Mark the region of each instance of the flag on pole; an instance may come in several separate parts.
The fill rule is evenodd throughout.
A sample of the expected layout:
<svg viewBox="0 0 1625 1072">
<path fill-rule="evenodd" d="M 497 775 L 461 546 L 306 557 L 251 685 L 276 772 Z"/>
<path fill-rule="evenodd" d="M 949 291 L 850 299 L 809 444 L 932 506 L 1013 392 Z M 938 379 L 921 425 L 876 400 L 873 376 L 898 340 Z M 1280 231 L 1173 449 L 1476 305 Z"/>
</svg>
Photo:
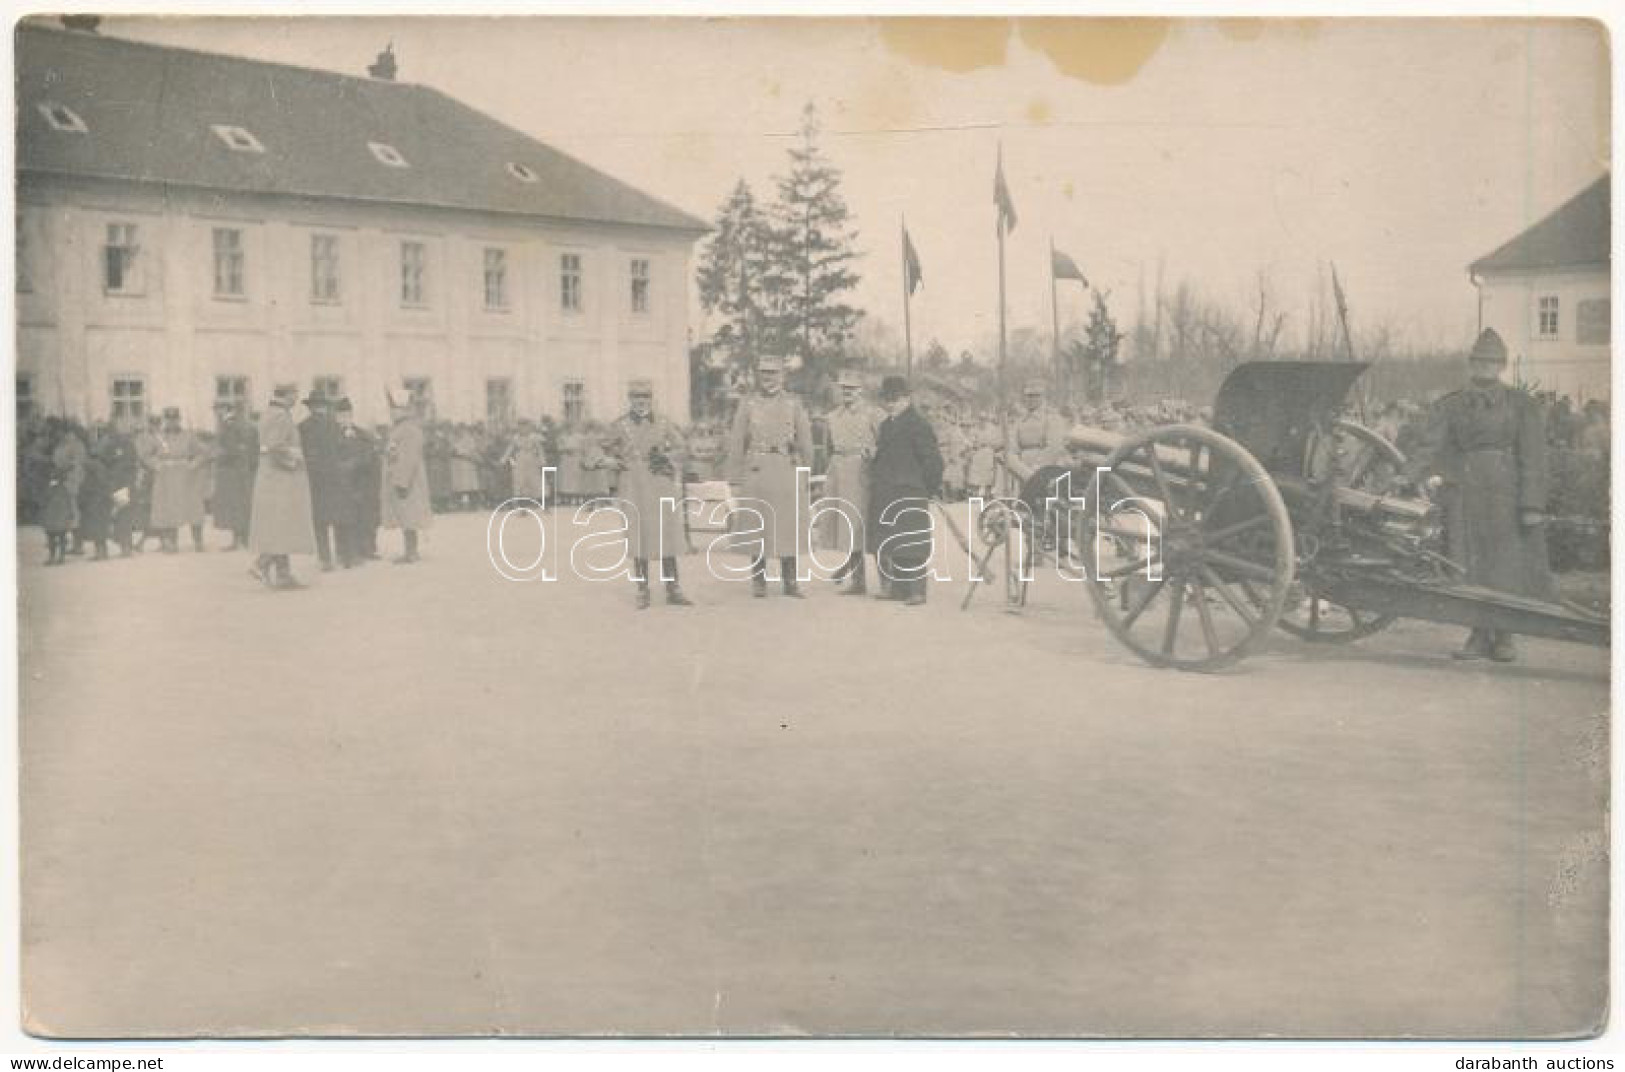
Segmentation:
<svg viewBox="0 0 1625 1072">
<path fill-rule="evenodd" d="M 999 152 L 995 178 L 994 196 L 999 212 L 999 221 L 1004 233 L 1012 233 L 1017 223 L 1017 213 L 1007 185 L 1002 167 L 1002 143 Z"/>
<path fill-rule="evenodd" d="M 905 226 L 902 231 L 902 242 L 906 293 L 911 294 L 923 284 L 923 274 L 919 257 Z"/>
<path fill-rule="evenodd" d="M 1087 287 L 1089 283 L 1074 260 L 1064 252 L 1052 249 L 1052 273 L 1055 279 L 1075 279 Z"/>
</svg>

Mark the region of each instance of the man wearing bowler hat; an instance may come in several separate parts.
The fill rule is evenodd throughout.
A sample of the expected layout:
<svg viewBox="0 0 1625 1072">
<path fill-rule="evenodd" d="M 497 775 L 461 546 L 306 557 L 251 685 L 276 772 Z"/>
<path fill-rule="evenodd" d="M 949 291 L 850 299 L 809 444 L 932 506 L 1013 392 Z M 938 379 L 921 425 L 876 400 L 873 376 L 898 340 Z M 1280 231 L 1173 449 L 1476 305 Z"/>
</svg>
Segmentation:
<svg viewBox="0 0 1625 1072">
<path fill-rule="evenodd" d="M 333 536 L 339 517 L 339 498 L 342 492 L 338 466 L 338 429 L 333 420 L 331 408 L 333 400 L 312 390 L 303 402 L 309 415 L 298 425 L 299 433 L 311 490 L 312 511 L 316 548 L 322 571 L 326 572 L 334 569 Z"/>
<path fill-rule="evenodd" d="M 912 403 L 908 380 L 895 375 L 884 378 L 879 399 L 888 416 L 879 426 L 870 477 L 869 550 L 876 554 L 877 568 L 890 584 L 885 597 L 913 606 L 926 603 L 926 579 L 931 550 L 933 520 L 929 500 L 940 492 L 944 462 L 931 424 Z"/>
<path fill-rule="evenodd" d="M 813 445 L 810 419 L 801 401 L 783 389 L 784 361 L 768 354 L 757 359 L 757 392 L 742 399 L 736 413 L 730 441 L 729 456 L 735 479 L 742 483 L 742 501 L 763 513 L 764 528 L 755 544 L 756 554 L 752 569 L 752 594 L 758 598 L 767 595 L 766 564 L 770 557 L 780 560 L 783 594 L 801 599 L 796 573 L 798 556 L 807 553 L 798 505 L 800 494 L 796 468 L 813 464 Z"/>
</svg>

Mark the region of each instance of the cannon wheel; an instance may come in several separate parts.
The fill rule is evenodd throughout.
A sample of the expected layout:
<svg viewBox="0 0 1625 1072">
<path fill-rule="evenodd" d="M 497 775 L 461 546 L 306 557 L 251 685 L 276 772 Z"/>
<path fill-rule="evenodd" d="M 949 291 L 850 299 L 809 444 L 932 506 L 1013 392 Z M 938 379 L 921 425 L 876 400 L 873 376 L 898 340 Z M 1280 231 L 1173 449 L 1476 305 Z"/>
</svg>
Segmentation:
<svg viewBox="0 0 1625 1072">
<path fill-rule="evenodd" d="M 1277 623 L 1283 630 L 1309 643 L 1328 644 L 1352 643 L 1380 632 L 1396 622 L 1398 615 L 1361 612 L 1312 593 L 1304 593 L 1302 598 L 1290 603 Z M 1337 485 L 1361 490 L 1380 491 L 1385 469 L 1388 475 L 1401 471 L 1407 462 L 1404 454 L 1381 434 L 1363 425 L 1349 421 L 1338 421 L 1334 427 L 1336 436 L 1354 444 L 1353 461 L 1349 466 L 1335 469 Z"/>
<path fill-rule="evenodd" d="M 1238 443 L 1205 427 L 1177 425 L 1148 430 L 1122 443 L 1108 459 L 1084 535 L 1091 549 L 1089 595 L 1103 621 L 1121 643 L 1152 665 L 1213 672 L 1236 663 L 1275 628 L 1295 574 L 1293 532 L 1285 505 L 1269 473 Z"/>
</svg>

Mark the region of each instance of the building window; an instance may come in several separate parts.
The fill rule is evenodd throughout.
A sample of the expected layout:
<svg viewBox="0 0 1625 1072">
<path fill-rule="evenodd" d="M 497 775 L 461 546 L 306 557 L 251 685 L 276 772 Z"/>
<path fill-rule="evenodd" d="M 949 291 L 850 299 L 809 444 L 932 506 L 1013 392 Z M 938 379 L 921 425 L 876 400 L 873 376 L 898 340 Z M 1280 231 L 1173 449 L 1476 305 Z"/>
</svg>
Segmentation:
<svg viewBox="0 0 1625 1072">
<path fill-rule="evenodd" d="M 16 379 L 16 417 L 19 427 L 32 419 L 35 412 L 35 403 L 33 395 L 33 377 L 29 374 L 17 374 Z"/>
<path fill-rule="evenodd" d="M 60 132 L 75 133 L 87 133 L 87 127 L 83 120 L 67 106 L 53 102 L 43 102 L 38 105 L 38 109 L 52 128 Z"/>
<path fill-rule="evenodd" d="M 426 246 L 420 241 L 402 241 L 401 246 L 401 275 L 400 296 L 402 306 L 420 307 L 425 305 Z"/>
<path fill-rule="evenodd" d="M 506 166 L 508 173 L 517 180 L 529 184 L 537 183 L 539 177 L 532 169 L 522 163 L 514 162 L 509 162 Z"/>
<path fill-rule="evenodd" d="M 582 270 L 581 255 L 573 253 L 561 254 L 560 263 L 560 306 L 563 311 L 574 313 L 580 312 L 582 308 Z"/>
<path fill-rule="evenodd" d="M 318 376 L 313 378 L 311 390 L 314 395 L 325 398 L 335 400 L 344 396 L 343 378 L 339 376 Z"/>
<path fill-rule="evenodd" d="M 1537 336 L 1541 339 L 1556 339 L 1559 335 L 1559 299 L 1555 296 L 1541 296 L 1538 303 L 1538 317 Z"/>
<path fill-rule="evenodd" d="M 16 248 L 16 278 L 15 285 L 17 293 L 31 293 L 33 289 L 31 256 L 32 250 L 24 217 L 18 213 L 15 222 Z"/>
<path fill-rule="evenodd" d="M 250 388 L 249 378 L 245 376 L 217 376 L 215 380 L 215 404 L 228 404 L 235 408 L 246 409 L 249 400 Z"/>
<path fill-rule="evenodd" d="M 569 380 L 564 383 L 563 388 L 562 417 L 566 424 L 578 424 L 586 418 L 585 384 L 579 380 Z"/>
<path fill-rule="evenodd" d="M 386 143 L 374 142 L 368 142 L 368 147 L 374 157 L 381 163 L 387 166 L 397 168 L 408 168 L 409 164 L 399 151 L 394 147 Z"/>
<path fill-rule="evenodd" d="M 245 296 L 243 234 L 239 228 L 213 228 L 214 294 L 216 298 L 241 298 Z"/>
<path fill-rule="evenodd" d="M 650 260 L 643 258 L 636 258 L 630 261 L 630 307 L 633 314 L 646 315 L 650 310 Z"/>
<path fill-rule="evenodd" d="M 1576 304 L 1576 329 L 1577 343 L 1584 345 L 1609 345 L 1611 336 L 1611 304 L 1608 298 L 1581 300 Z"/>
<path fill-rule="evenodd" d="M 106 241 L 103 249 L 104 289 L 109 294 L 140 294 L 141 282 L 138 236 L 137 226 L 129 223 L 110 223 L 106 229 Z"/>
<path fill-rule="evenodd" d="M 312 234 L 311 239 L 311 302 L 321 304 L 337 304 L 340 300 L 340 265 L 338 236 L 329 234 Z"/>
<path fill-rule="evenodd" d="M 508 310 L 507 266 L 506 251 L 499 248 L 486 248 L 484 252 L 484 297 L 486 310 L 503 311 Z"/>
<path fill-rule="evenodd" d="M 486 380 L 486 419 L 493 424 L 507 424 L 512 416 L 512 399 L 511 380 L 507 378 L 492 378 Z"/>
<path fill-rule="evenodd" d="M 144 379 L 137 376 L 114 377 L 111 384 L 111 417 L 115 420 L 125 419 L 138 420 L 145 418 L 147 410 Z"/>
<path fill-rule="evenodd" d="M 222 124 L 215 124 L 210 127 L 226 146 L 234 151 L 240 152 L 263 153 L 265 148 L 252 133 L 242 127 Z"/>
</svg>

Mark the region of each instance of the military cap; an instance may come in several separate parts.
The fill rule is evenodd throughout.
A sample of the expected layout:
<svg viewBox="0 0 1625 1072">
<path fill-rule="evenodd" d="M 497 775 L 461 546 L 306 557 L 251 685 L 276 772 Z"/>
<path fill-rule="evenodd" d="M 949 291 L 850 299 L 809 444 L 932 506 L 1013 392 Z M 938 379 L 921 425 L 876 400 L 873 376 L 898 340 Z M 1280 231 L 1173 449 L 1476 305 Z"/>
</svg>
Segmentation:
<svg viewBox="0 0 1625 1072">
<path fill-rule="evenodd" d="M 1475 363 L 1492 364 L 1503 368 L 1508 362 L 1508 354 L 1505 344 L 1497 332 L 1491 328 L 1486 328 L 1479 335 L 1469 355 L 1469 361 Z"/>
</svg>

